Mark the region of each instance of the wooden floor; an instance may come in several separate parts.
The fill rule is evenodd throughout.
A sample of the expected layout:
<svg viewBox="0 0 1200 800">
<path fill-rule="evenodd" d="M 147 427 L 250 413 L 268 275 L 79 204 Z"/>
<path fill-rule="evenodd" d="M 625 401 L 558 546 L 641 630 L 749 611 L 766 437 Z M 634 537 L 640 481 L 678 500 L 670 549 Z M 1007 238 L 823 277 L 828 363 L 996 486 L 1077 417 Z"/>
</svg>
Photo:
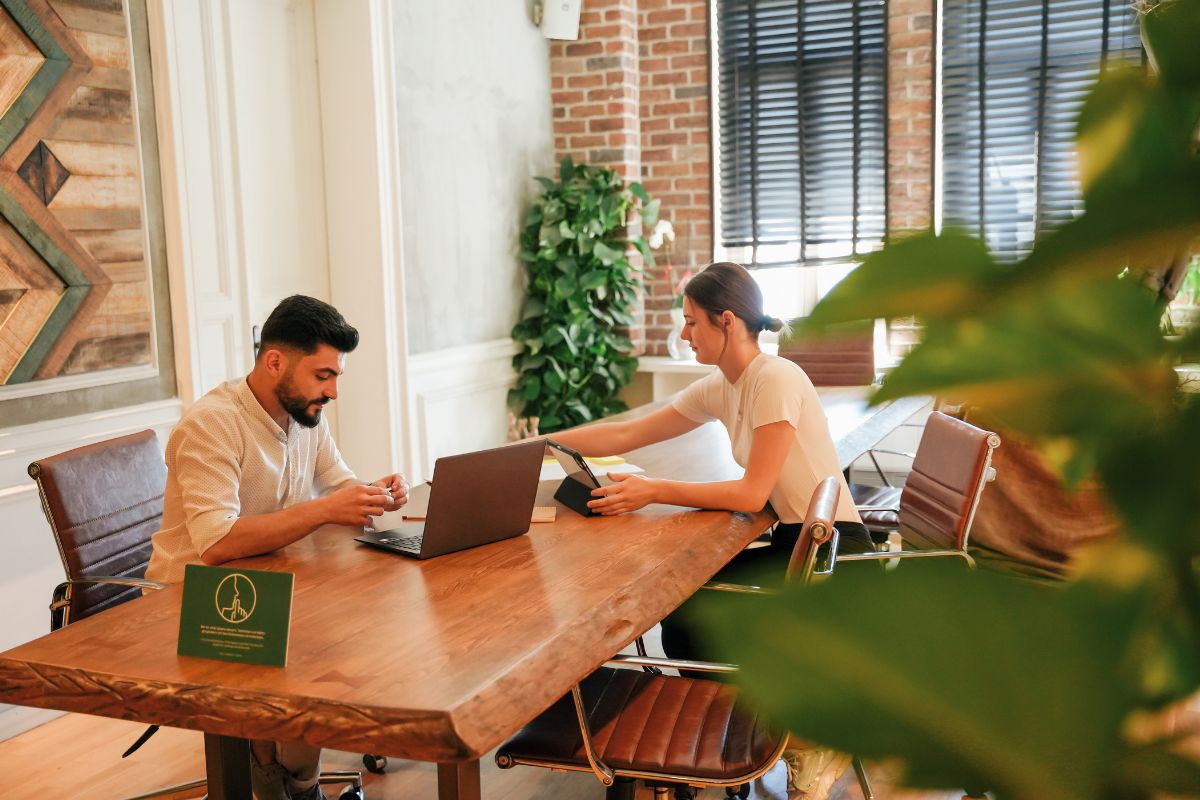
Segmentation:
<svg viewBox="0 0 1200 800">
<path fill-rule="evenodd" d="M 5 800 L 75 800 L 117 800 L 203 776 L 202 735 L 195 732 L 163 728 L 136 754 L 122 761 L 119 754 L 145 729 L 140 724 L 83 715 L 66 715 L 0 744 L 0 774 L 5 775 Z M 533 768 L 497 769 L 489 755 L 482 763 L 482 793 L 485 800 L 603 800 L 604 788 L 588 773 L 561 774 Z M 384 776 L 363 773 L 367 797 L 371 800 L 410 800 L 416 798 L 436 799 L 436 767 L 427 763 L 393 760 Z M 752 797 L 758 800 L 783 800 L 787 797 L 784 766 L 780 764 L 754 785 Z M 894 791 L 874 773 L 872 777 L 879 800 L 959 800 L 961 793 L 918 793 Z M 859 800 L 862 796 L 851 770 L 847 770 L 830 793 L 831 800 Z M 324 769 L 361 769 L 360 755 L 336 752 L 326 754 Z M 709 789 L 700 796 L 717 800 L 725 796 L 722 790 Z M 341 788 L 331 787 L 326 793 L 334 799 Z M 644 788 L 637 797 L 651 797 Z"/>
</svg>

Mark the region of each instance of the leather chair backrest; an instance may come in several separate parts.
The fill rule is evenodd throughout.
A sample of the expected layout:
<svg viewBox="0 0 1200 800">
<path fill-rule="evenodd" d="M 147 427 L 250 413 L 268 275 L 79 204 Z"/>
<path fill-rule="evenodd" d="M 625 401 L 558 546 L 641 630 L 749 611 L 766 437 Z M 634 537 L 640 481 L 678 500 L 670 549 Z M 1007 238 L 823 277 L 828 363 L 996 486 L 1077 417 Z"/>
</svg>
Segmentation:
<svg viewBox="0 0 1200 800">
<path fill-rule="evenodd" d="M 154 430 L 148 430 L 78 448 L 31 463 L 27 469 L 38 485 L 44 511 L 55 538 L 68 580 L 101 576 L 143 578 L 151 553 L 150 536 L 160 528 L 166 479 L 166 469 Z M 74 621 L 138 596 L 140 589 L 101 585 L 87 585 L 74 587 L 67 619 Z"/>
<path fill-rule="evenodd" d="M 792 361 L 801 367 L 815 386 L 860 386 L 873 384 L 876 377 L 873 333 L 868 331 L 863 333 L 836 339 L 807 339 L 791 340 L 781 343 L 778 355 Z"/>
<path fill-rule="evenodd" d="M 933 412 L 928 419 L 901 496 L 899 517 L 901 537 L 919 548 L 965 550 L 973 517 L 988 476 L 992 451 L 1001 442 L 996 434 L 939 412 Z"/>
<path fill-rule="evenodd" d="M 813 572 L 818 548 L 830 538 L 833 532 L 835 515 L 842 485 L 836 476 L 831 476 L 821 482 L 812 496 L 801 531 L 789 560 L 787 571 L 787 580 L 792 581 L 808 582 Z"/>
</svg>

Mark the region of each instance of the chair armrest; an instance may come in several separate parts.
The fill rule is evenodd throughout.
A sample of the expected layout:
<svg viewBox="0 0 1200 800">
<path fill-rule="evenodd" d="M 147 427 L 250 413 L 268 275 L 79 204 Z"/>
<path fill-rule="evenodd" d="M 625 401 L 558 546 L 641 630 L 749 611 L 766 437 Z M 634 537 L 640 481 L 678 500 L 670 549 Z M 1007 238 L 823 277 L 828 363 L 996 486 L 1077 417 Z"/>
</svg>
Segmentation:
<svg viewBox="0 0 1200 800">
<path fill-rule="evenodd" d="M 81 585 L 110 585 L 137 588 L 159 590 L 167 587 L 163 584 L 143 579 L 115 576 L 93 576 L 75 579 L 69 579 L 57 585 L 52 593 L 52 600 L 49 606 L 51 614 L 51 631 L 57 630 L 66 624 L 73 587 Z"/>
<path fill-rule="evenodd" d="M 772 594 L 772 591 L 759 586 L 710 581 L 700 587 L 701 589 L 733 593 L 754 594 Z"/>
<path fill-rule="evenodd" d="M 915 459 L 915 453 L 907 451 L 901 451 L 882 448 L 872 448 L 869 453 L 893 455 L 907 458 L 911 460 Z"/>
<path fill-rule="evenodd" d="M 869 457 L 876 472 L 883 485 L 889 487 L 893 487 L 888 479 L 886 474 L 878 460 L 877 454 L 893 455 L 907 458 L 911 460 L 915 459 L 915 454 L 910 452 L 893 450 L 881 448 L 873 448 L 866 451 L 865 455 Z"/>
<path fill-rule="evenodd" d="M 69 579 L 57 585 L 52 593 L 52 601 L 49 608 L 53 614 L 69 605 L 71 598 L 71 589 L 78 585 L 112 585 L 136 588 L 159 590 L 166 588 L 165 584 L 141 579 L 116 576 L 96 576 L 76 579 Z"/>
<path fill-rule="evenodd" d="M 60 584 L 60 588 L 76 585 L 87 584 L 103 584 L 159 590 L 166 588 L 165 584 L 143 579 L 131 578 L 116 576 L 94 576 L 67 580 Z"/>
<path fill-rule="evenodd" d="M 649 666 L 659 668 L 666 668 L 727 674 L 736 672 L 740 669 L 737 665 L 724 663 L 641 656 L 619 654 L 607 660 L 606 665 L 619 666 L 623 665 L 634 666 Z"/>
<path fill-rule="evenodd" d="M 837 561 L 857 561 L 878 560 L 889 561 L 893 559 L 930 558 L 935 557 L 958 557 L 964 559 L 972 569 L 975 565 L 975 559 L 965 551 L 957 550 L 901 550 L 899 551 L 889 551 L 858 553 L 847 554 L 838 556 Z"/>
</svg>

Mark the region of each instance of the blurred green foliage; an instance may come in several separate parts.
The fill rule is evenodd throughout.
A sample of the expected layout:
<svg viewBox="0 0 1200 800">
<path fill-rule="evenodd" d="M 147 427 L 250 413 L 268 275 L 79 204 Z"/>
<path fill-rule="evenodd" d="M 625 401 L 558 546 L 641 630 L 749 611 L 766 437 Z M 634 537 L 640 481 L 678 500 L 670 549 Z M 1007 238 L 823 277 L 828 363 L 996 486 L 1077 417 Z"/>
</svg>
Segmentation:
<svg viewBox="0 0 1200 800">
<path fill-rule="evenodd" d="M 1167 343 L 1158 330 L 1165 300 L 1152 289 L 1156 277 L 1200 236 L 1200 0 L 1167 0 L 1143 17 L 1143 37 L 1158 73 L 1127 67 L 1108 71 L 1088 96 L 1078 121 L 1077 143 L 1085 213 L 1038 240 L 1029 256 L 1014 266 L 998 265 L 981 242 L 962 231 L 927 232 L 898 241 L 869 257 L 816 308 L 806 327 L 816 332 L 855 320 L 916 315 L 925 327 L 924 341 L 886 378 L 874 401 L 918 393 L 948 397 L 976 408 L 993 423 L 1036 440 L 1068 486 L 1089 474 L 1098 477 L 1123 525 L 1123 535 L 1081 555 L 1075 576 L 1060 586 L 1035 586 L 1010 576 L 923 561 L 906 562 L 889 575 L 857 563 L 840 565 L 832 581 L 769 598 L 723 599 L 709 606 L 707 619 L 726 656 L 743 664 L 742 686 L 770 714 L 801 736 L 869 757 L 897 757 L 913 787 L 988 788 L 1003 798 L 1144 798 L 1161 791 L 1200 795 L 1200 764 L 1179 752 L 1172 738 L 1141 723 L 1155 712 L 1200 690 L 1200 396 L 1180 394 L 1172 363 L 1200 354 L 1200 333 Z"/>
<path fill-rule="evenodd" d="M 521 319 L 511 332 L 521 349 L 512 361 L 519 379 L 508 398 L 523 417 L 538 416 L 542 434 L 574 426 L 626 409 L 616 395 L 636 371 L 637 360 L 629 354 L 633 344 L 617 330 L 633 324 L 640 273 L 625 257 L 629 246 L 636 246 L 648 264 L 653 265 L 652 253 L 642 237 L 628 238 L 626 227 L 628 215 L 636 209 L 645 228 L 653 228 L 658 216 L 658 201 L 651 201 L 640 183 L 626 186 L 612 170 L 586 165 L 575 165 L 568 156 L 561 161 L 558 179 L 537 177 L 544 190 L 528 211 L 521 237 L 521 257 L 528 270 L 528 288 Z"/>
</svg>

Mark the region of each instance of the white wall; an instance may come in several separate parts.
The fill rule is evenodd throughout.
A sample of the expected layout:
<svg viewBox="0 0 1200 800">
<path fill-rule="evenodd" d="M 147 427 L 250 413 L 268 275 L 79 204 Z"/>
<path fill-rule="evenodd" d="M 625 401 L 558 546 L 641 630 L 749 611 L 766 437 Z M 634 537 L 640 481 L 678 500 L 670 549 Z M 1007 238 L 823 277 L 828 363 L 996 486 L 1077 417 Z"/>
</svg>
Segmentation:
<svg viewBox="0 0 1200 800">
<path fill-rule="evenodd" d="M 406 311 L 410 353 L 419 354 L 507 338 L 516 320 L 524 284 L 517 253 L 520 224 L 536 185 L 531 177 L 550 173 L 553 165 L 548 45 L 529 19 L 525 2 L 481 2 L 477 0 L 439 0 L 435 2 L 393 1 L 401 184 L 404 198 L 403 235 L 405 250 Z"/>
<path fill-rule="evenodd" d="M 237 156 L 236 173 L 242 220 L 242 255 L 248 291 L 247 312 L 252 325 L 261 325 L 278 301 L 292 294 L 304 294 L 330 301 L 320 106 L 313 0 L 225 0 L 229 35 L 229 59 L 233 107 L 232 123 Z"/>
<path fill-rule="evenodd" d="M 409 418 L 414 477 L 428 477 L 438 456 L 498 445 L 507 434 L 507 390 L 513 384 L 511 328 L 516 322 L 524 291 L 524 270 L 518 256 L 520 226 L 536 187 L 533 177 L 554 171 L 548 45 L 530 20 L 526 3 L 482 3 L 475 0 L 441 0 L 433 4 L 392 0 L 400 186 L 403 194 L 404 308 L 409 358 Z"/>
<path fill-rule="evenodd" d="M 369 480 L 399 469 L 410 473 L 415 460 L 411 444 L 405 329 L 402 312 L 404 293 L 403 247 L 400 238 L 402 205 L 395 144 L 398 127 L 394 104 L 391 0 L 317 0 L 316 9 L 330 278 L 332 303 L 346 312 L 362 336 L 340 383 L 338 442 L 349 465 Z"/>
</svg>

